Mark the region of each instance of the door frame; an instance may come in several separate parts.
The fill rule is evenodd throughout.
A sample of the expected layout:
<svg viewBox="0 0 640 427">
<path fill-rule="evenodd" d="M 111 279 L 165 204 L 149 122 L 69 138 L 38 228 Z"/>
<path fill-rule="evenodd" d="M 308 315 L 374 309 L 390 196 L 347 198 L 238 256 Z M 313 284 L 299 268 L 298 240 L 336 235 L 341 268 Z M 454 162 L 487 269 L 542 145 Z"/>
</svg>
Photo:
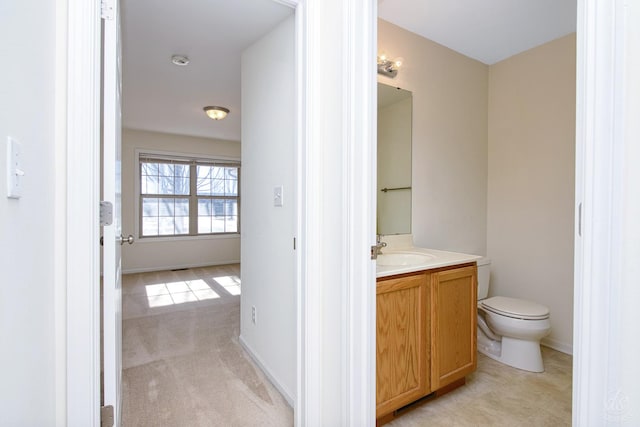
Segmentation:
<svg viewBox="0 0 640 427">
<path fill-rule="evenodd" d="M 312 194 L 320 188 L 323 199 L 302 196 L 298 202 L 299 229 L 298 276 L 298 387 L 295 402 L 296 425 L 316 425 L 321 414 L 333 414 L 348 425 L 374 419 L 375 409 L 375 266 L 368 258 L 368 247 L 374 243 L 375 191 L 374 169 L 375 161 L 375 73 L 373 63 L 377 28 L 375 0 L 360 0 L 315 2 L 303 0 L 273 0 L 295 8 L 296 17 L 297 89 L 298 115 L 297 119 L 299 195 Z M 56 70 L 59 84 L 56 95 L 56 159 L 64 165 L 56 180 L 56 242 L 61 251 L 55 257 L 56 271 L 57 388 L 60 392 L 56 404 L 59 425 L 100 426 L 100 374 L 99 287 L 100 265 L 98 208 L 100 197 L 100 123 L 101 13 L 99 1 L 56 0 L 58 33 Z M 337 272 L 344 286 L 340 302 L 328 308 L 308 289 L 318 289 L 327 267 L 320 262 L 324 254 L 335 254 L 335 244 L 347 260 Z M 323 150 L 322 138 L 327 116 L 322 109 L 332 103 L 349 119 L 341 132 L 342 158 L 329 165 L 313 155 Z M 326 38 L 326 29 L 334 25 L 334 16 L 344 16 L 338 42 L 343 45 L 341 78 L 345 80 L 341 90 L 315 70 L 324 60 L 319 53 L 334 49 Z M 344 224 L 333 224 L 346 232 L 343 238 L 328 243 L 323 233 L 324 219 L 314 214 L 318 204 L 332 200 L 345 204 Z M 343 193 L 323 190 L 322 180 L 337 163 L 346 171 Z M 331 320 L 336 308 L 346 327 L 329 341 L 318 332 Z M 337 386 L 341 395 L 328 402 L 323 398 L 334 394 Z"/>
<path fill-rule="evenodd" d="M 640 8 L 637 2 L 592 0 L 577 0 L 576 157 L 574 298 L 573 425 L 631 425 L 640 421 L 640 412 L 634 404 L 640 397 L 637 363 L 634 358 L 640 348 L 635 337 L 635 328 L 640 318 L 637 308 L 637 260 L 640 255 L 640 248 L 636 244 L 640 231 L 635 213 L 640 212 L 640 203 L 637 166 L 640 155 L 637 144 L 640 133 L 636 118 L 640 110 L 640 87 L 637 76 L 640 70 L 640 33 L 634 25 L 640 17 Z"/>
<path fill-rule="evenodd" d="M 100 123 L 100 2 L 80 0 L 56 0 L 56 146 L 55 221 L 56 251 L 54 255 L 56 320 L 56 412 L 58 425 L 99 425 L 99 297 L 96 284 L 99 280 L 98 220 Z M 322 376 L 329 365 L 321 358 L 311 356 L 310 351 L 326 348 L 317 333 L 325 320 L 322 306 L 305 293 L 317 281 L 311 275 L 323 269 L 313 257 L 327 250 L 313 214 L 313 200 L 301 199 L 299 235 L 307 244 L 299 253 L 299 329 L 298 386 L 296 401 L 296 425 L 313 425 L 313 414 L 334 409 L 347 414 L 355 414 L 359 404 L 361 417 L 368 417 L 371 392 L 361 389 L 375 383 L 373 355 L 364 356 L 374 341 L 375 310 L 371 310 L 370 291 L 356 286 L 355 279 L 368 278 L 361 283 L 368 284 L 371 266 L 363 263 L 360 244 L 367 239 L 361 229 L 346 239 L 345 260 L 350 267 L 340 271 L 347 280 L 346 300 L 341 303 L 351 322 L 339 343 L 331 342 L 341 356 L 338 369 L 345 375 L 341 385 L 346 404 L 343 408 L 332 408 L 312 398 L 323 392 Z M 605 413 L 588 390 L 605 389 L 610 373 L 602 372 L 599 360 L 608 357 L 608 348 L 590 337 L 591 330 L 580 325 L 593 325 L 593 315 L 597 313 L 599 319 L 614 319 L 616 309 L 600 304 L 597 283 L 590 281 L 589 266 L 601 264 L 603 254 L 592 249 L 607 248 L 609 233 L 595 233 L 588 243 L 576 241 L 574 400 L 574 421 Z M 578 108 L 577 115 L 578 144 L 577 169 L 584 174 L 576 176 L 577 204 L 584 203 L 583 219 L 588 222 L 599 212 L 607 216 L 610 206 L 590 197 L 594 189 L 603 187 L 592 180 L 585 183 L 585 174 L 597 167 L 617 168 L 625 164 L 618 156 L 609 164 L 604 156 L 597 157 L 594 146 L 579 139 L 590 132 L 582 111 L 605 112 L 614 105 L 598 106 L 598 99 L 584 95 L 596 91 L 595 82 L 580 74 L 587 70 L 604 70 L 611 65 L 610 56 L 591 54 L 601 40 L 606 47 L 609 35 L 615 32 L 615 22 L 598 17 L 596 9 L 604 4 L 597 0 L 578 0 Z M 322 60 L 314 51 L 316 44 L 322 44 L 322 14 L 316 9 L 325 7 L 323 2 L 291 1 L 280 2 L 296 6 L 299 104 L 303 107 L 298 116 L 300 192 L 319 185 L 323 170 L 320 160 L 309 156 L 316 130 L 322 119 L 310 94 L 333 90 L 327 82 L 304 80 Z M 362 115 L 363 103 L 351 98 L 361 90 L 367 98 L 371 93 L 352 80 L 357 76 L 369 78 L 356 62 L 363 64 L 376 42 L 374 1 L 344 2 L 343 43 L 348 47 L 343 55 L 346 87 L 342 110 L 357 122 L 346 139 L 352 143 L 360 138 L 370 141 L 375 118 L 366 105 Z M 358 164 L 359 168 L 350 175 L 347 187 L 353 189 L 356 182 L 367 182 L 366 165 Z M 357 330 L 363 332 L 364 346 L 358 351 L 354 337 Z M 346 163 L 355 164 L 352 144 L 346 147 Z M 364 211 L 354 200 L 348 205 L 357 209 L 349 216 Z M 600 93 L 612 93 L 616 88 L 605 86 Z M 624 141 L 624 135 L 616 134 L 613 143 Z M 599 281 L 617 279 L 603 273 Z M 597 327 L 597 337 L 606 333 L 605 328 Z M 354 296 L 366 296 L 359 306 Z M 361 368 L 353 365 L 360 361 L 365 363 Z M 365 46 L 361 54 L 356 48 Z M 361 161 L 370 165 L 370 158 Z M 613 67 L 625 66 L 616 62 Z"/>
<path fill-rule="evenodd" d="M 56 308 L 56 420 L 58 425 L 77 425 L 100 426 L 100 266 L 99 233 L 100 161 L 100 129 L 101 21 L 100 1 L 56 0 L 56 106 L 55 117 L 56 135 L 55 230 L 56 252 L 54 257 Z"/>
<path fill-rule="evenodd" d="M 377 95 L 375 58 L 377 42 L 377 0 L 300 0 L 296 9 L 296 42 L 298 86 L 298 200 L 300 248 L 298 252 L 298 355 L 295 424 L 299 426 L 334 425 L 375 425 L 375 264 L 370 258 L 370 247 L 375 244 Z M 335 222 L 327 211 L 339 209 L 343 207 Z M 342 178 L 341 183 L 331 178 L 337 172 Z"/>
</svg>

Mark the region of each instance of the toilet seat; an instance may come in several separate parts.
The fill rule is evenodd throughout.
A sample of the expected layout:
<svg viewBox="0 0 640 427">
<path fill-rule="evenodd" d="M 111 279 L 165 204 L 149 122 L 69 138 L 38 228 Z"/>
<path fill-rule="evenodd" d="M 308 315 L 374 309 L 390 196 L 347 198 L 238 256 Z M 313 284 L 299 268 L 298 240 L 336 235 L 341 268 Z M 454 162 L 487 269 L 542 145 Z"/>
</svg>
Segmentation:
<svg viewBox="0 0 640 427">
<path fill-rule="evenodd" d="M 480 305 L 486 310 L 494 313 L 500 315 L 516 319 L 529 320 L 541 320 L 549 318 L 549 309 L 542 305 L 529 301 L 520 299 L 497 296 L 480 301 Z"/>
</svg>

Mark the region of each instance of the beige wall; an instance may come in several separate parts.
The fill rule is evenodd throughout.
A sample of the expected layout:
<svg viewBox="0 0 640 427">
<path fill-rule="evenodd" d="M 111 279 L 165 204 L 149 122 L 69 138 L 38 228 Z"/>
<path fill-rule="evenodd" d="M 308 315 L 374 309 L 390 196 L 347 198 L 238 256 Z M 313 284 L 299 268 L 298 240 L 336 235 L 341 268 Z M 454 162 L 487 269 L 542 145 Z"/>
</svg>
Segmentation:
<svg viewBox="0 0 640 427">
<path fill-rule="evenodd" d="M 546 344 L 571 353 L 572 343 L 573 294 L 574 162 L 575 155 L 575 35 L 569 35 L 492 65 L 489 70 L 489 134 L 487 250 L 492 260 L 492 272 L 490 294 L 527 298 L 550 307 L 552 330 Z"/>
<path fill-rule="evenodd" d="M 123 272 L 136 272 L 232 263 L 240 262 L 240 236 L 211 236 L 192 239 L 139 239 L 134 232 L 137 219 L 135 207 L 136 200 L 135 189 L 135 181 L 137 172 L 136 149 L 141 149 L 198 155 L 217 156 L 240 159 L 241 142 L 217 140 L 128 129 L 124 129 L 122 136 L 122 227 L 124 235 L 133 234 L 137 241 L 132 245 L 124 245 L 122 249 L 122 264 Z"/>
<path fill-rule="evenodd" d="M 520 54 L 489 67 L 380 19 L 378 49 L 391 57 L 404 57 L 404 63 L 396 78 L 377 76 L 380 82 L 413 91 L 413 187 L 412 228 L 415 245 L 488 255 L 492 258 L 491 294 L 527 298 L 547 305 L 551 311 L 552 331 L 545 344 L 566 352 L 572 352 L 573 294 L 573 226 L 575 119 L 575 35 L 570 35 Z"/>
<path fill-rule="evenodd" d="M 487 126 L 487 100 L 488 66 L 380 19 L 378 25 L 378 50 L 392 57 L 403 57 L 405 61 L 396 78 L 378 77 L 379 82 L 409 90 L 413 93 L 413 150 L 412 183 L 413 188 L 412 227 L 414 242 L 417 246 L 471 253 L 484 254 L 486 250 Z"/>
</svg>

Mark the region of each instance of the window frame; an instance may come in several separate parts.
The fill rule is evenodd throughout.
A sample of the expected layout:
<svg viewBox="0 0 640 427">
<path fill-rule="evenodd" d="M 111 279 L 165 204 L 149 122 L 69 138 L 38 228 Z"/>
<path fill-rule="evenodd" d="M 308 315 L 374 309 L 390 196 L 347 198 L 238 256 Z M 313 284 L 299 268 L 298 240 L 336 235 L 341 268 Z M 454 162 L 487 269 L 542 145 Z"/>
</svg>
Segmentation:
<svg viewBox="0 0 640 427">
<path fill-rule="evenodd" d="M 134 231 L 139 243 L 150 242 L 230 238 L 236 238 L 240 236 L 241 230 L 241 164 L 240 159 L 236 157 L 181 153 L 142 149 L 135 149 L 135 174 L 134 179 L 135 189 L 134 202 L 135 221 Z M 189 234 L 161 235 L 143 236 L 142 216 L 143 212 L 142 205 L 143 199 L 141 173 L 142 164 L 144 160 L 175 162 L 179 164 L 188 163 L 190 168 L 190 190 L 188 195 L 157 195 L 156 198 L 185 198 L 189 200 Z M 237 206 L 237 231 L 229 232 L 198 233 L 198 199 L 211 199 L 236 200 Z M 198 196 L 196 191 L 197 175 L 194 175 L 198 165 L 209 166 L 225 166 L 238 168 L 237 196 L 218 196 L 204 195 Z"/>
</svg>

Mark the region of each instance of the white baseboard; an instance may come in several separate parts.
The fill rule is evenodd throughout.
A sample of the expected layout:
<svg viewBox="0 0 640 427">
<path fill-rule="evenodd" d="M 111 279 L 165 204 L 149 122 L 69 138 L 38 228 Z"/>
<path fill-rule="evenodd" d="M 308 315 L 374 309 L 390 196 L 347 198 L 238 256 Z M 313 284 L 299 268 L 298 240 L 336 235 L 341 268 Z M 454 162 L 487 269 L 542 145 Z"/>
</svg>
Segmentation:
<svg viewBox="0 0 640 427">
<path fill-rule="evenodd" d="M 263 372 L 272 384 L 281 394 L 287 402 L 293 409 L 294 406 L 294 399 L 290 392 L 278 382 L 260 358 L 251 348 L 245 341 L 242 335 L 238 337 L 241 345 L 253 360 Z"/>
<path fill-rule="evenodd" d="M 149 267 L 131 268 L 122 270 L 122 274 L 146 273 L 147 272 L 164 271 L 177 269 L 194 268 L 213 266 L 219 265 L 238 264 L 240 263 L 240 260 L 226 260 L 224 261 L 220 261 L 204 263 L 188 264 L 155 266 Z"/>
<path fill-rule="evenodd" d="M 541 340 L 541 344 L 545 346 L 561 352 L 566 354 L 573 355 L 573 349 L 572 345 L 549 338 L 545 338 Z"/>
</svg>

